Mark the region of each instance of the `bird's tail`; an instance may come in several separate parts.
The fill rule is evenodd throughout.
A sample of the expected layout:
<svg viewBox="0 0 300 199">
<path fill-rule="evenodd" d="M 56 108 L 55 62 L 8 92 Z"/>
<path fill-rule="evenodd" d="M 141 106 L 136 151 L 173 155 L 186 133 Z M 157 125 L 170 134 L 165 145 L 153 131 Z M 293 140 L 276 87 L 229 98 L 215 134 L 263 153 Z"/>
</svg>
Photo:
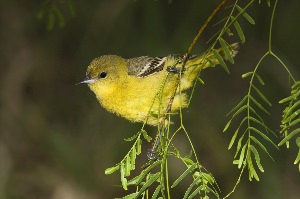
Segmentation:
<svg viewBox="0 0 300 199">
<path fill-rule="evenodd" d="M 187 62 L 185 67 L 186 71 L 184 71 L 184 73 L 187 79 L 187 81 L 193 81 L 196 77 L 198 74 L 200 70 L 210 67 L 214 67 L 216 65 L 220 64 L 219 60 L 211 50 L 210 52 L 197 56 L 192 56 Z M 239 44 L 238 43 L 234 43 L 229 46 L 228 47 L 231 57 L 235 57 L 238 52 L 239 46 Z M 215 51 L 221 56 L 223 60 L 227 60 L 227 58 L 226 54 L 222 48 L 218 49 Z"/>
</svg>

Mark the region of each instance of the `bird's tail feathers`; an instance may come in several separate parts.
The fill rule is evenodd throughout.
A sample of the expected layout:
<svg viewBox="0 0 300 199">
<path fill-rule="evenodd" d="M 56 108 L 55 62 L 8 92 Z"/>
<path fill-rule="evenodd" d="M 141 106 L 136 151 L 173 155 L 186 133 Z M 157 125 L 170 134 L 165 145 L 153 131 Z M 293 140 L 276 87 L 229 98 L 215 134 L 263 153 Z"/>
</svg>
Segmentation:
<svg viewBox="0 0 300 199">
<path fill-rule="evenodd" d="M 184 75 L 187 80 L 187 81 L 191 82 L 195 79 L 198 74 L 200 70 L 210 67 L 214 67 L 216 65 L 220 64 L 219 60 L 211 50 L 210 52 L 197 56 L 191 56 L 187 62 L 185 66 L 185 68 Z M 231 57 L 235 57 L 238 52 L 239 47 L 239 43 L 234 43 L 227 47 L 229 48 Z M 227 60 L 227 57 L 225 51 L 221 48 L 216 50 L 217 53 L 221 56 L 223 60 Z"/>
</svg>

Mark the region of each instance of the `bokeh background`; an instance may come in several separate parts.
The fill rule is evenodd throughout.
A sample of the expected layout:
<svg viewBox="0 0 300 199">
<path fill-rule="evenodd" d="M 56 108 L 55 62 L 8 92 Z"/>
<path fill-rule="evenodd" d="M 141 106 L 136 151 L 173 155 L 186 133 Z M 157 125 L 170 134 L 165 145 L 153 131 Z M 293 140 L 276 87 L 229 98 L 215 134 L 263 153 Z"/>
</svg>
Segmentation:
<svg viewBox="0 0 300 199">
<path fill-rule="evenodd" d="M 132 136 L 141 128 L 141 124 L 134 124 L 107 112 L 99 105 L 91 91 L 84 85 L 74 85 L 84 77 L 86 68 L 92 59 L 103 54 L 116 54 L 125 57 L 131 57 L 143 55 L 164 56 L 173 53 L 184 53 L 201 25 L 219 1 L 174 1 L 161 0 L 157 1 L 107 0 L 73 1 L 76 16 L 72 17 L 66 4 L 55 1 L 62 12 L 65 22 L 65 27 L 54 26 L 52 30 L 47 30 L 47 17 L 41 20 L 36 17 L 43 7 L 43 1 L 26 1 L 2 0 L 0 10 L 0 83 L 0 199 L 85 199 L 110 198 L 126 195 L 120 187 L 119 174 L 105 175 L 104 170 L 120 161 L 132 145 L 122 139 Z M 184 123 L 193 140 L 201 162 L 215 177 L 224 196 L 232 189 L 240 171 L 232 163 L 234 152 L 226 150 L 233 132 L 221 133 L 227 120 L 226 113 L 246 94 L 249 82 L 241 78 L 241 74 L 252 70 L 262 55 L 266 52 L 271 10 L 263 0 L 260 6 L 257 2 L 250 8 L 249 13 L 256 21 L 256 25 L 252 26 L 244 20 L 240 20 L 246 37 L 246 44 L 242 45 L 234 64 L 230 66 L 231 74 L 227 75 L 221 67 L 206 70 L 200 75 L 206 84 L 197 86 L 191 105 L 184 113 Z M 259 173 L 260 182 L 249 182 L 247 174 L 243 175 L 242 181 L 231 198 L 270 198 L 274 199 L 289 198 L 300 198 L 300 175 L 298 169 L 293 163 L 298 150 L 293 142 L 290 150 L 283 148 L 279 151 L 270 148 L 270 153 L 274 156 L 275 162 L 264 155 L 260 156 L 266 173 Z M 285 62 L 299 81 L 299 45 L 300 26 L 297 24 L 300 18 L 300 1 L 291 0 L 279 3 L 274 23 L 273 38 L 273 49 Z M 282 108 L 277 102 L 289 94 L 288 75 L 274 59 L 265 59 L 259 73 L 267 84 L 262 89 L 274 105 L 269 110 L 274 114 L 266 119 L 266 123 L 278 133 Z M 228 9 L 220 12 L 208 27 L 195 47 L 192 53 L 202 53 L 208 45 L 206 41 L 218 30 L 219 26 L 212 26 L 229 13 Z M 175 141 L 177 146 L 188 152 L 188 144 L 184 136 L 179 135 Z M 174 168 L 170 170 L 172 180 L 179 175 L 174 162 Z M 175 197 L 184 194 L 185 187 L 177 188 Z M 138 160 L 142 163 L 146 162 L 146 157 L 141 155 Z M 150 135 L 154 135 L 156 129 L 147 128 Z M 237 37 L 231 37 L 231 41 L 238 41 Z M 143 152 L 150 146 L 145 143 Z M 178 120 L 174 118 L 174 130 Z"/>
</svg>

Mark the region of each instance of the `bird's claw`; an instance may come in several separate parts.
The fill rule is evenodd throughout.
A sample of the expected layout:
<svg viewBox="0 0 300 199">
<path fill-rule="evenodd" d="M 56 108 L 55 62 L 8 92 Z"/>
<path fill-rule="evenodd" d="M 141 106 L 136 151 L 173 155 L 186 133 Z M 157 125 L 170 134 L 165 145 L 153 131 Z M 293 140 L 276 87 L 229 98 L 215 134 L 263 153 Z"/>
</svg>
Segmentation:
<svg viewBox="0 0 300 199">
<path fill-rule="evenodd" d="M 183 74 L 185 70 L 185 69 L 180 68 L 182 67 L 168 66 L 166 70 L 171 73 L 180 74 L 180 73 Z"/>
</svg>

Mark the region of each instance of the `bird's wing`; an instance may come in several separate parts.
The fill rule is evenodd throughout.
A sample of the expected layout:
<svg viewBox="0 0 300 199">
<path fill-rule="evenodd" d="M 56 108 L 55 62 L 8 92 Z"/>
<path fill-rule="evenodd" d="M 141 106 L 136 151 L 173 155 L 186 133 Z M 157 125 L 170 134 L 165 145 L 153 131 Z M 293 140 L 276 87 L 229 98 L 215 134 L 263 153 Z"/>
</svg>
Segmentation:
<svg viewBox="0 0 300 199">
<path fill-rule="evenodd" d="M 167 58 L 168 57 L 156 57 L 140 56 L 142 57 L 138 57 L 129 59 L 126 60 L 128 64 L 128 73 L 129 75 L 133 75 L 139 77 L 145 77 L 156 73 L 162 70 L 163 70 L 165 62 Z"/>
</svg>

